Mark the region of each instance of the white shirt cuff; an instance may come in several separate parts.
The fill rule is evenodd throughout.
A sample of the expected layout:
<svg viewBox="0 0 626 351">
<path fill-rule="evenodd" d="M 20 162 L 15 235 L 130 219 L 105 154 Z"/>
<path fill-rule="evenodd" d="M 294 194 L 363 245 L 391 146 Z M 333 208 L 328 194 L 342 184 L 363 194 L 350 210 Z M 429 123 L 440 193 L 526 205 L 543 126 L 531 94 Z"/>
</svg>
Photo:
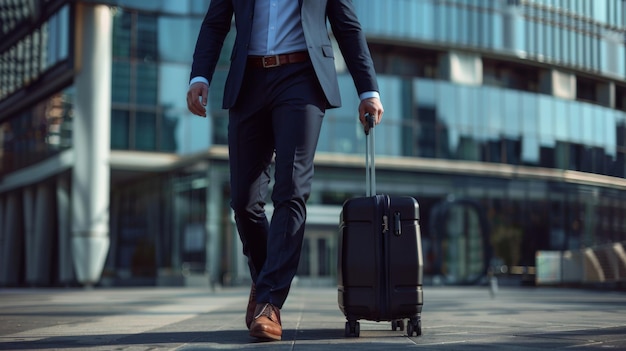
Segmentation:
<svg viewBox="0 0 626 351">
<path fill-rule="evenodd" d="M 192 78 L 189 84 L 189 86 L 193 85 L 194 83 L 201 82 L 207 85 L 208 87 L 209 83 L 208 80 L 206 78 L 199 76 Z"/>
<path fill-rule="evenodd" d="M 380 99 L 380 95 L 379 92 L 375 91 L 366 91 L 368 92 L 364 92 L 359 95 L 360 100 L 362 100 L 370 98 L 376 98 Z"/>
</svg>

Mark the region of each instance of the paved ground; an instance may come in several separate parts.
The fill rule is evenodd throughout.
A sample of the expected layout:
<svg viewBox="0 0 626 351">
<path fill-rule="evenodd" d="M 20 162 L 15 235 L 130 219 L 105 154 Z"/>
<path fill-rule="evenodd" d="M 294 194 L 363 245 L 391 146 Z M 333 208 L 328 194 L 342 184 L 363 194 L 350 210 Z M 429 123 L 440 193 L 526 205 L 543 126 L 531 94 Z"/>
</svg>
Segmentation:
<svg viewBox="0 0 626 351">
<path fill-rule="evenodd" d="M 208 350 L 218 349 L 253 350 L 403 350 L 415 348 L 421 350 L 533 350 L 558 349 L 589 350 L 626 350 L 626 293 L 548 288 L 500 288 L 495 297 L 491 297 L 487 287 L 426 287 L 424 309 L 422 314 L 423 336 L 411 337 L 400 331 L 392 331 L 389 323 L 361 321 L 361 336 L 357 338 L 344 338 L 345 319 L 337 307 L 336 289 L 295 287 L 282 312 L 284 333 L 282 342 L 260 343 L 249 337 L 243 319 L 248 290 L 243 288 L 231 288 L 213 292 L 197 288 L 97 288 L 89 290 L 75 289 L 0 289 L 0 350 Z"/>
</svg>

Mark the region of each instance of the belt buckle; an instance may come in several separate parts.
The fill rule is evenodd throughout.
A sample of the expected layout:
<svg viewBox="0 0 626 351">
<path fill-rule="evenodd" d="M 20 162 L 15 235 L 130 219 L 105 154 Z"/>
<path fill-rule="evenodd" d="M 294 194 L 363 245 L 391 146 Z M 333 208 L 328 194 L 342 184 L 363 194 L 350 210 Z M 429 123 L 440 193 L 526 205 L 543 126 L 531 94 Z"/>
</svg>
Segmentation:
<svg viewBox="0 0 626 351">
<path fill-rule="evenodd" d="M 266 56 L 262 57 L 262 62 L 263 68 L 268 68 L 277 67 L 281 65 L 279 57 L 279 55 L 274 55 L 270 56 Z M 273 63 L 271 59 L 275 59 Z"/>
</svg>

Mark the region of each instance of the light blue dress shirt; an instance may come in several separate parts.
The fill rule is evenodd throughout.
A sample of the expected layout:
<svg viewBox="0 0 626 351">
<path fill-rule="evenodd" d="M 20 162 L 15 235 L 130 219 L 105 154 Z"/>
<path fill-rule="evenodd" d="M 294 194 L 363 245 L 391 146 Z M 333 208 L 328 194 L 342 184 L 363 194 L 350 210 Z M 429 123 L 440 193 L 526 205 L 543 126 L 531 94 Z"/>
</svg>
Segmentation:
<svg viewBox="0 0 626 351">
<path fill-rule="evenodd" d="M 298 1 L 294 0 L 255 0 L 255 15 L 253 19 L 251 37 L 248 54 L 261 56 L 270 55 L 282 54 L 306 50 L 306 43 L 301 23 Z"/>
</svg>

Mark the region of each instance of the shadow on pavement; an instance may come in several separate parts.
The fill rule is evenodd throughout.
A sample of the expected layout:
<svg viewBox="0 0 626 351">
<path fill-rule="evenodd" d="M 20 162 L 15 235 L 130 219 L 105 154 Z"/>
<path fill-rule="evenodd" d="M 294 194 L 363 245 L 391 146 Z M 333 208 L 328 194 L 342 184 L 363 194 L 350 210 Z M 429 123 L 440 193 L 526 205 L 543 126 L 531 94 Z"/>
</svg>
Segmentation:
<svg viewBox="0 0 626 351">
<path fill-rule="evenodd" d="M 400 334 L 383 336 L 376 331 L 370 331 L 358 338 L 344 338 L 342 330 L 332 329 L 307 329 L 301 330 L 289 329 L 284 331 L 282 342 L 260 342 L 248 335 L 246 330 L 232 330 L 192 332 L 151 332 L 139 334 L 120 334 L 69 336 L 57 336 L 35 340 L 13 341 L 0 344 L 1 350 L 48 350 L 61 349 L 68 350 L 77 349 L 122 350 L 135 345 L 143 345 L 152 350 L 171 349 L 182 351 L 225 349 L 285 350 L 300 349 L 367 350 L 397 350 L 415 347 L 423 350 L 499 350 L 503 349 L 520 350 L 541 350 L 566 347 L 582 347 L 586 350 L 596 350 L 622 346 L 626 327 L 600 329 L 541 333 L 527 335 L 523 333 L 510 335 L 509 341 L 468 340 L 463 341 L 438 337 L 434 335 L 411 338 L 412 342 Z"/>
<path fill-rule="evenodd" d="M 152 346 L 156 350 L 163 348 L 174 348 L 187 351 L 194 350 L 232 348 L 245 350 L 247 345 L 255 349 L 271 349 L 284 348 L 294 343 L 300 343 L 312 345 L 354 347 L 358 345 L 367 345 L 371 347 L 374 343 L 382 347 L 389 344 L 381 342 L 380 338 L 374 335 L 357 338 L 344 338 L 344 330 L 334 329 L 307 329 L 303 330 L 287 329 L 283 333 L 283 340 L 279 342 L 263 342 L 249 336 L 247 330 L 235 330 L 180 332 L 150 332 L 138 334 L 113 334 L 70 336 L 57 336 L 34 340 L 0 342 L 0 350 L 45 350 L 68 349 L 82 350 L 87 348 L 92 349 L 123 349 L 127 346 L 138 345 Z"/>
</svg>

